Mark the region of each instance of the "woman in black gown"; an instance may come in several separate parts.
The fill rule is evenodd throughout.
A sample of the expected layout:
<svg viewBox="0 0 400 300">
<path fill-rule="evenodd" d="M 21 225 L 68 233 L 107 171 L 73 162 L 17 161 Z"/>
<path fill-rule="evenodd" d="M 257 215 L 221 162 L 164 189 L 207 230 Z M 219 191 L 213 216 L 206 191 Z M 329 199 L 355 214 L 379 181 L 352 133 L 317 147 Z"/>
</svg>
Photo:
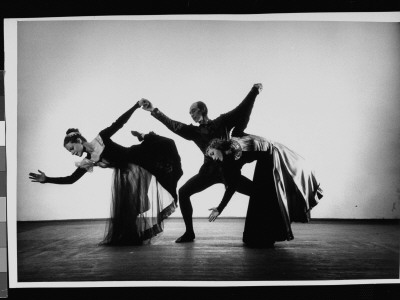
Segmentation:
<svg viewBox="0 0 400 300">
<path fill-rule="evenodd" d="M 314 172 L 300 155 L 283 145 L 258 136 L 243 133 L 237 136 L 233 136 L 230 140 L 215 139 L 211 141 L 206 153 L 210 157 L 221 162 L 224 175 L 228 183 L 228 187 L 219 206 L 211 209 L 209 220 L 214 221 L 222 212 L 236 190 L 238 184 L 247 187 L 247 193 L 250 197 L 243 236 L 243 241 L 247 246 L 264 247 L 272 247 L 276 241 L 292 240 L 294 238 L 291 228 L 291 222 L 308 222 L 310 218 L 310 211 L 323 196 L 323 192 L 315 176 Z M 256 161 L 253 181 L 244 181 L 240 175 L 242 166 L 252 161 Z"/>
<path fill-rule="evenodd" d="M 177 199 L 176 187 L 178 181 L 182 175 L 181 160 L 175 144 L 173 140 L 151 133 L 145 135 L 132 131 L 132 134 L 138 137 L 141 143 L 130 147 L 124 147 L 112 141 L 111 137 L 127 122 L 136 109 L 140 107 L 139 100 L 135 105 L 122 115 L 110 126 L 102 130 L 94 140 L 89 142 L 82 136 L 78 129 L 69 129 L 64 139 L 64 147 L 74 155 L 81 156 L 85 153 L 86 157 L 76 164 L 77 168 L 71 175 L 63 177 L 49 177 L 39 170 L 39 173 L 28 173 L 33 182 L 60 184 L 72 184 L 82 177 L 86 172 L 92 172 L 94 166 L 114 169 L 113 176 L 112 193 L 111 216 L 108 222 L 104 239 L 101 244 L 110 245 L 138 245 L 163 231 L 163 220 L 173 213 L 176 207 Z"/>
</svg>

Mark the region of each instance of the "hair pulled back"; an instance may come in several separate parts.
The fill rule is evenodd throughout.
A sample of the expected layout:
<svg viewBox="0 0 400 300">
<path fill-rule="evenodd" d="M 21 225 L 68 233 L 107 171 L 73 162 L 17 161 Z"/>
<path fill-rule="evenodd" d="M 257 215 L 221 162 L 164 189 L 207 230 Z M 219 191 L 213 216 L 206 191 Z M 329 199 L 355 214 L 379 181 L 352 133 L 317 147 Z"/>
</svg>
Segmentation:
<svg viewBox="0 0 400 300">
<path fill-rule="evenodd" d="M 66 135 L 64 139 L 64 147 L 67 143 L 71 142 L 72 143 L 76 143 L 79 137 L 83 142 L 86 142 L 86 140 L 81 134 L 77 128 L 69 128 L 66 133 Z"/>
</svg>

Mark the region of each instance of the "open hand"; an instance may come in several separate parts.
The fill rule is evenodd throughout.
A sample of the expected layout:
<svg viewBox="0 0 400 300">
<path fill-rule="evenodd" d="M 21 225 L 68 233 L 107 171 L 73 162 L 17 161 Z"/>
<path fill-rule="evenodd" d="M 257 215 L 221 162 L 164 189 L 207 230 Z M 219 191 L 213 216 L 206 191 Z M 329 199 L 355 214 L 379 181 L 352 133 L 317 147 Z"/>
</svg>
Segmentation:
<svg viewBox="0 0 400 300">
<path fill-rule="evenodd" d="M 216 220 L 219 215 L 219 213 L 216 207 L 215 207 L 208 210 L 212 211 L 209 217 L 209 222 L 212 222 Z"/>
<path fill-rule="evenodd" d="M 46 179 L 46 177 L 45 173 L 39 170 L 38 169 L 39 174 L 35 173 L 29 173 L 29 178 L 30 178 L 32 182 L 36 182 L 45 183 Z"/>
</svg>

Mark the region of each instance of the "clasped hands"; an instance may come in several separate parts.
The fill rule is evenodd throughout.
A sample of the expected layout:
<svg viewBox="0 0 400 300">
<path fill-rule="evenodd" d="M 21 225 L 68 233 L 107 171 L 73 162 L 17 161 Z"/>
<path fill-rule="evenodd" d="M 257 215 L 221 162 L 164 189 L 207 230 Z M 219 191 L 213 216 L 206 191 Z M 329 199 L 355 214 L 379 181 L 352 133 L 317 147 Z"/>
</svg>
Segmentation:
<svg viewBox="0 0 400 300">
<path fill-rule="evenodd" d="M 152 112 L 154 108 L 151 102 L 148 100 L 144 98 L 142 98 L 142 99 L 138 101 L 139 104 L 144 110 Z"/>
</svg>

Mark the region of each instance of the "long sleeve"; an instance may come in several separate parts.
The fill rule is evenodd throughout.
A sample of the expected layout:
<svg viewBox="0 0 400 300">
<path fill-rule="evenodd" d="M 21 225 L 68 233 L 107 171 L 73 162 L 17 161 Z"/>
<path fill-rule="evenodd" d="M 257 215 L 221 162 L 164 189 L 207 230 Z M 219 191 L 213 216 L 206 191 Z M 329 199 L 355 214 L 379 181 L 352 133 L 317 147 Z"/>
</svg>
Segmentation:
<svg viewBox="0 0 400 300">
<path fill-rule="evenodd" d="M 217 209 L 220 215 L 224 209 L 231 199 L 233 195 L 236 191 L 236 186 L 232 185 L 228 185 L 226 189 L 222 199 L 220 203 L 217 208 Z"/>
<path fill-rule="evenodd" d="M 109 138 L 113 135 L 120 129 L 122 128 L 124 124 L 128 121 L 134 112 L 134 111 L 140 107 L 138 101 L 135 105 L 122 115 L 110 126 L 101 131 L 100 134 L 103 138 Z"/>
<path fill-rule="evenodd" d="M 46 179 L 45 183 L 62 184 L 72 184 L 76 182 L 78 180 L 87 172 L 86 169 L 82 168 L 77 168 L 71 175 L 63 177 L 47 177 L 46 175 Z"/>
<path fill-rule="evenodd" d="M 223 162 L 223 173 L 226 185 L 226 189 L 222 199 L 217 209 L 220 215 L 224 209 L 231 199 L 233 195 L 236 191 L 242 194 L 250 196 L 253 189 L 253 182 L 246 177 L 241 174 L 241 169 L 245 162 L 248 162 L 244 159 L 234 160 L 233 155 Z"/>
<path fill-rule="evenodd" d="M 188 125 L 171 119 L 168 117 L 157 108 L 155 108 L 150 114 L 162 123 L 170 130 L 176 134 L 188 140 L 193 140 L 193 138 L 194 132 L 196 127 L 192 125 Z"/>
<path fill-rule="evenodd" d="M 254 104 L 256 98 L 259 93 L 258 89 L 254 86 L 247 95 L 237 107 L 230 111 L 222 115 L 216 119 L 221 121 L 225 123 L 229 130 L 235 127 L 234 131 L 232 132 L 232 136 L 240 136 L 246 128 L 249 121 L 250 117 Z"/>
</svg>

